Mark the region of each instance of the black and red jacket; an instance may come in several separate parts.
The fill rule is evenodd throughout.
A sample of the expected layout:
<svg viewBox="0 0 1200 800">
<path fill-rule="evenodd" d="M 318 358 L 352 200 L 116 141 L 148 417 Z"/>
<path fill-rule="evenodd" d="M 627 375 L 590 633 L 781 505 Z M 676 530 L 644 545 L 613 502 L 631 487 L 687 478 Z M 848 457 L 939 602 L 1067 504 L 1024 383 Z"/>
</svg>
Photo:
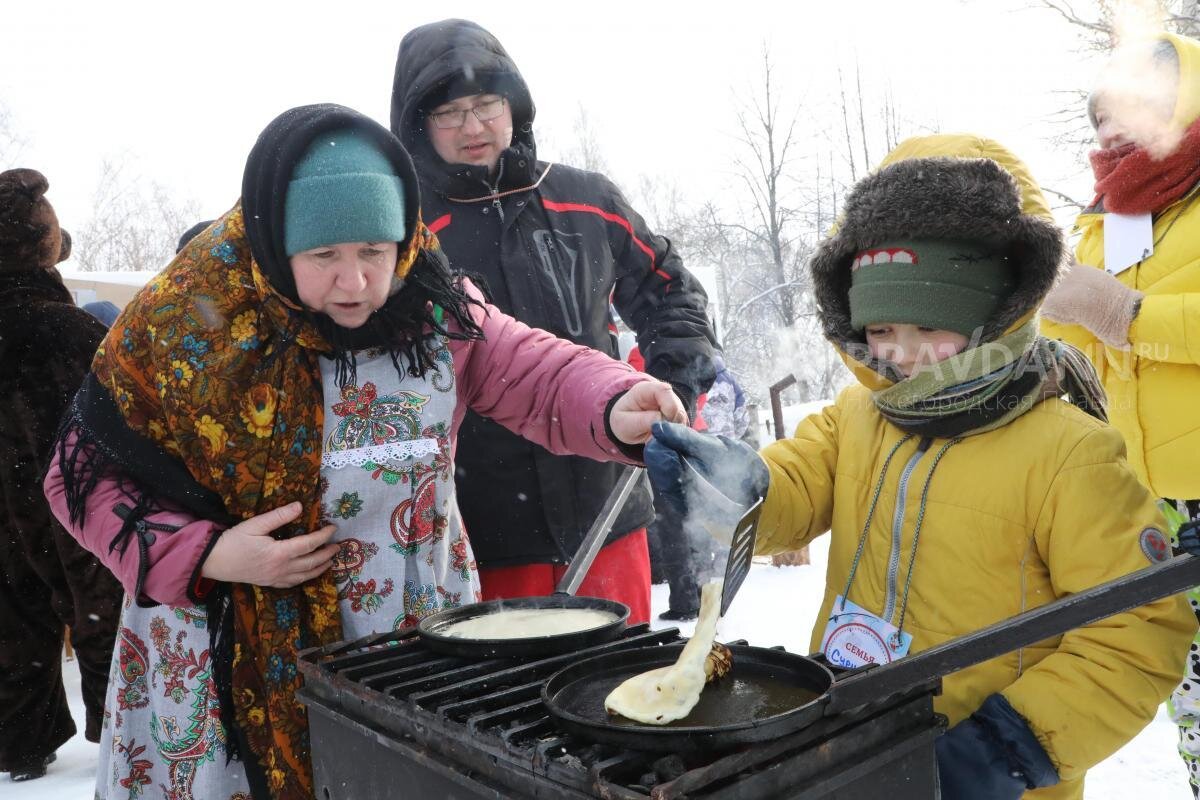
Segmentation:
<svg viewBox="0 0 1200 800">
<path fill-rule="evenodd" d="M 537 160 L 532 128 L 534 105 L 522 76 L 499 42 L 479 25 L 458 19 L 414 28 L 401 42 L 392 97 L 391 127 L 412 154 L 421 181 L 423 219 L 437 234 L 454 270 L 483 275 L 497 307 L 526 323 L 618 357 L 610 303 L 637 335 L 648 373 L 671 383 L 690 409 L 712 383 L 714 335 L 706 313 L 707 297 L 666 238 L 653 234 L 611 181 L 603 175 Z M 461 429 L 456 460 L 458 500 L 477 560 L 482 567 L 568 561 L 616 482 L 621 467 L 576 457 L 555 456 L 470 412 Z M 501 85 L 513 111 L 514 137 L 494 177 L 483 167 L 447 164 L 436 155 L 425 133 L 422 101 L 466 70 L 485 85 Z M 647 484 L 643 480 L 615 524 L 609 541 L 650 523 L 654 513 Z"/>
</svg>

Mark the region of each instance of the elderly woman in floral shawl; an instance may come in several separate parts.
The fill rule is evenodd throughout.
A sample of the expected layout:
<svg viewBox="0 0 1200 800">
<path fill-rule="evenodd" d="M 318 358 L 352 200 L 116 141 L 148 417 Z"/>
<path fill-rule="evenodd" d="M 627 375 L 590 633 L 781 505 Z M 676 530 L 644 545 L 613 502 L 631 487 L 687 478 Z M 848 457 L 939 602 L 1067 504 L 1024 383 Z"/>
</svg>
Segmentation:
<svg viewBox="0 0 1200 800">
<path fill-rule="evenodd" d="M 387 130 L 349 109 L 324 104 L 293 109 L 270 123 L 248 157 L 240 204 L 197 236 L 127 308 L 102 345 L 68 416 L 45 487 L 55 513 L 122 581 L 128 594 L 113 660 L 97 794 L 105 798 L 149 789 L 173 798 L 311 797 L 312 783 L 306 714 L 295 698 L 299 649 L 408 625 L 433 612 L 478 599 L 478 577 L 455 501 L 453 458 L 456 433 L 468 407 L 555 452 L 635 462 L 653 419 L 685 417 L 669 387 L 593 351 L 525 326 L 499 312 L 467 281 L 453 278 L 433 236 L 420 221 L 416 180 L 407 153 Z M 227 769 L 227 757 L 240 757 L 246 769 Z"/>
</svg>

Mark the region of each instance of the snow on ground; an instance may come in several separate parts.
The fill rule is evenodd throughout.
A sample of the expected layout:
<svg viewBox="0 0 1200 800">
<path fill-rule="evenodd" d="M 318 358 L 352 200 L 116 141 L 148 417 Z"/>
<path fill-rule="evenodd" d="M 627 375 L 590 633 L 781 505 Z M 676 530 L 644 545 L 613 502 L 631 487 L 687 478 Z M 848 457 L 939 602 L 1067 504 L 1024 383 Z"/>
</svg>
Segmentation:
<svg viewBox="0 0 1200 800">
<path fill-rule="evenodd" d="M 818 413 L 826 406 L 831 404 L 833 400 L 816 400 L 797 404 L 783 406 L 783 430 L 788 436 L 792 435 L 800 421 L 810 414 Z M 769 404 L 764 404 L 759 407 L 759 424 L 757 433 L 761 444 L 765 445 L 774 439 L 772 415 L 772 410 Z"/>
<path fill-rule="evenodd" d="M 816 400 L 783 407 L 784 431 L 789 437 L 793 434 L 797 425 L 807 416 L 818 413 L 827 406 L 832 404 L 834 400 Z"/>
<path fill-rule="evenodd" d="M 781 645 L 793 652 L 807 652 L 809 634 L 821 601 L 828 541 L 823 537 L 810 546 L 811 565 L 778 568 L 757 562 L 718 630 L 722 640 L 745 639 L 757 646 Z M 1175 751 L 1176 729 L 1161 708 L 1158 717 L 1132 742 L 1090 772 L 1085 794 L 1086 800 L 1125 800 L 1131 797 L 1159 800 L 1187 800 L 1191 795 L 1183 766 Z M 7 800 L 78 800 L 92 796 L 98 746 L 85 741 L 80 733 L 63 747 L 45 778 L 20 784 L 9 783 L 6 777 L 0 777 L 0 796 Z M 74 662 L 63 664 L 73 714 L 82 732 L 83 710 L 79 694 L 79 674 Z M 668 593 L 666 585 L 655 585 L 651 596 L 654 615 L 667 608 Z M 677 625 L 685 635 L 690 634 L 695 623 Z M 653 624 L 657 629 L 671 626 L 655 619 Z"/>
</svg>

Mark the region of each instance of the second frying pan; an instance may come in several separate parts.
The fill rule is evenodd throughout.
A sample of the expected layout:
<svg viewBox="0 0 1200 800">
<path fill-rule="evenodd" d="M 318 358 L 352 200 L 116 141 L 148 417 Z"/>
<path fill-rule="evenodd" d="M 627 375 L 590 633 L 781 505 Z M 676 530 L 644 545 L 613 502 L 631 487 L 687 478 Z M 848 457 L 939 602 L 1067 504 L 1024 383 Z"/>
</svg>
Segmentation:
<svg viewBox="0 0 1200 800">
<path fill-rule="evenodd" d="M 608 714 L 603 703 L 609 691 L 626 678 L 674 662 L 683 645 L 634 650 L 598 656 L 575 663 L 554 674 L 543 687 L 542 698 L 548 712 L 571 732 L 590 740 L 638 750 L 684 752 L 722 749 L 792 733 L 821 718 L 885 699 L 957 671 L 1200 584 L 1200 557 L 1182 555 L 1051 603 L 880 667 L 864 667 L 835 679 L 824 666 L 805 656 L 755 647 L 730 647 L 734 662 L 729 674 L 705 688 L 700 702 L 690 716 L 666 726 L 646 725 Z"/>
<path fill-rule="evenodd" d="M 554 595 L 487 601 L 441 611 L 422 620 L 418 627 L 419 634 L 431 650 L 451 655 L 473 658 L 541 656 L 563 653 L 617 639 L 625 627 L 631 610 L 622 603 L 600 598 L 574 596 L 615 520 L 633 489 L 641 470 L 631 466 L 625 469 L 561 579 Z M 559 634 L 497 638 L 469 638 L 450 635 L 447 629 L 460 622 L 511 610 L 582 609 L 603 612 L 611 621 L 582 630 Z"/>
</svg>

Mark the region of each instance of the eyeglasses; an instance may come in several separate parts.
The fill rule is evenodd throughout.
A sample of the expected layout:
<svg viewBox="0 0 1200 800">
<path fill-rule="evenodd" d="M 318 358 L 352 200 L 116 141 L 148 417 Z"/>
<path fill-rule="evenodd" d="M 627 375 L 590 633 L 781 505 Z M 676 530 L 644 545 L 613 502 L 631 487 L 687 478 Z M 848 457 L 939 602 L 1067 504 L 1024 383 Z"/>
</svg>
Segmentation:
<svg viewBox="0 0 1200 800">
<path fill-rule="evenodd" d="M 454 109 L 435 113 L 431 113 L 427 115 L 437 129 L 451 129 L 458 128 L 464 125 L 468 111 L 472 113 L 481 122 L 488 122 L 497 118 L 502 114 L 505 101 L 505 97 L 498 97 L 497 99 L 485 101 L 467 109 Z"/>
</svg>

